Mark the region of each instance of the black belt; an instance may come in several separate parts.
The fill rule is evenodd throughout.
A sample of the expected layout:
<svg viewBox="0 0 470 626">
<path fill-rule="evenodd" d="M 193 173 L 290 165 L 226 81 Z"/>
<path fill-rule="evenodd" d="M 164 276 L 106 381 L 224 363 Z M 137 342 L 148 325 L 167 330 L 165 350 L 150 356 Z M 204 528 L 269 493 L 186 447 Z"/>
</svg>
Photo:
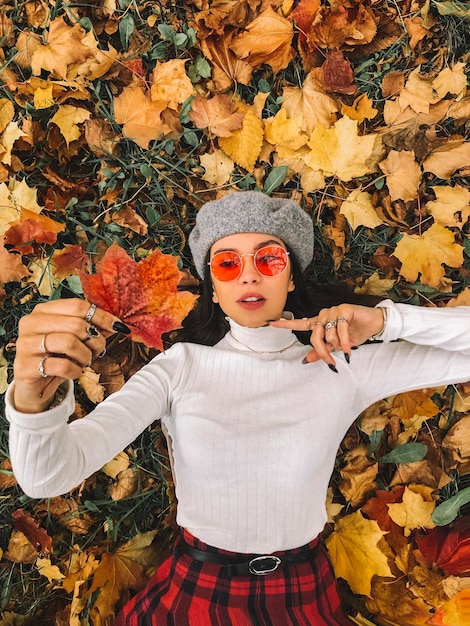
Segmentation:
<svg viewBox="0 0 470 626">
<path fill-rule="evenodd" d="M 212 563 L 221 565 L 227 568 L 227 571 L 230 576 L 251 574 L 256 575 L 266 575 L 272 573 L 280 567 L 297 563 L 305 562 L 311 559 L 317 547 L 317 544 L 307 547 L 304 551 L 293 554 L 276 556 L 277 555 L 247 555 L 239 558 L 198 549 L 193 547 L 182 541 L 180 545 L 185 553 L 192 558 L 197 561 L 205 563 Z"/>
</svg>

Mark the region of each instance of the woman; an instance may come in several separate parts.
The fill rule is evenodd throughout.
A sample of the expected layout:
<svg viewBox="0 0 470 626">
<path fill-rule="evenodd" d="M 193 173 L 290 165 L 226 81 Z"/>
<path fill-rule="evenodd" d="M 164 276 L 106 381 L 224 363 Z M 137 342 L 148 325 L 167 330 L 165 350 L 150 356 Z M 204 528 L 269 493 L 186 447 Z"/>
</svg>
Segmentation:
<svg viewBox="0 0 470 626">
<path fill-rule="evenodd" d="M 104 349 L 106 335 L 127 330 L 120 321 L 104 311 L 77 300 L 47 302 L 21 321 L 15 365 L 15 380 L 7 395 L 7 414 L 11 424 L 11 458 L 19 484 L 34 498 L 66 493 L 134 440 L 154 420 L 160 418 L 170 442 L 178 505 L 177 521 L 182 530 L 170 558 L 160 566 L 146 588 L 125 606 L 116 624 L 177 625 L 340 626 L 352 623 L 343 613 L 330 562 L 318 539 L 326 520 L 325 497 L 337 450 L 347 428 L 362 410 L 383 397 L 417 388 L 464 381 L 470 377 L 469 306 L 446 310 L 418 308 L 386 301 L 374 308 L 344 304 L 311 315 L 300 275 L 312 259 L 313 233 L 311 220 L 296 203 L 255 192 L 236 192 L 202 206 L 189 241 L 197 271 L 204 280 L 203 294 L 176 337 L 176 343 L 133 376 L 120 391 L 107 398 L 85 419 L 66 425 L 73 408 L 73 386 L 66 381 L 78 377 L 83 366 Z M 303 344 L 294 333 L 309 333 L 310 345 Z M 65 380 L 66 392 L 55 394 L 58 383 Z M 380 337 L 381 343 L 360 345 L 372 337 Z"/>
</svg>

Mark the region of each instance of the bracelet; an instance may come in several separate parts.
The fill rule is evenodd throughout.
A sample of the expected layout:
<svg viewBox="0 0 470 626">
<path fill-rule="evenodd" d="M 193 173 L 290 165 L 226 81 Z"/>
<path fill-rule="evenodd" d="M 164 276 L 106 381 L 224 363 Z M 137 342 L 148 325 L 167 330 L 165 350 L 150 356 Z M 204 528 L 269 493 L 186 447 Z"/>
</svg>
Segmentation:
<svg viewBox="0 0 470 626">
<path fill-rule="evenodd" d="M 377 334 L 373 335 L 369 338 L 369 340 L 376 341 L 381 340 L 381 338 L 385 330 L 386 325 L 387 321 L 387 308 L 385 307 L 376 307 L 381 310 L 383 318 L 383 324 L 382 328 Z"/>
</svg>

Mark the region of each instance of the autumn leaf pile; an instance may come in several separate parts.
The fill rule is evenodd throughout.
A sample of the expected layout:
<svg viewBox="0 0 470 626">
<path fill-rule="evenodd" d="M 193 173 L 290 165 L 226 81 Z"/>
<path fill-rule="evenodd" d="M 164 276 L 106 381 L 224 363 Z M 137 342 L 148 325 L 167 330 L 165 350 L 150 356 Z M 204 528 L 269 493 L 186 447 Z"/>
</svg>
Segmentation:
<svg viewBox="0 0 470 626">
<path fill-rule="evenodd" d="M 101 0 L 88 4 L 3 1 L 0 7 L 0 331 L 0 392 L 10 380 L 18 319 L 44 299 L 101 293 L 100 264 L 132 267 L 143 286 L 169 271 L 172 277 L 146 300 L 126 313 L 140 316 L 133 339 L 112 340 L 105 357 L 86 369 L 77 385 L 76 420 L 116 389 L 153 354 L 165 325 L 151 317 L 182 288 L 195 290 L 197 283 L 186 241 L 201 203 L 234 189 L 256 189 L 297 200 L 312 217 L 316 236 L 315 259 L 308 276 L 312 284 L 345 285 L 352 295 L 382 297 L 429 307 L 470 304 L 470 95 L 469 88 L 470 8 L 460 0 L 377 1 L 363 0 L 195 0 L 191 3 Z M 374 405 L 353 425 L 341 445 L 331 483 L 325 539 L 349 611 L 356 623 L 390 626 L 461 626 L 470 624 L 470 385 L 401 394 Z M 174 505 L 165 447 L 157 424 L 72 493 L 45 501 L 30 500 L 18 489 L 8 461 L 7 426 L 0 421 L 0 624 L 100 625 L 110 623 L 114 612 L 146 579 L 163 557 L 174 526 Z M 178 304 L 164 323 L 177 326 L 183 314 Z"/>
</svg>

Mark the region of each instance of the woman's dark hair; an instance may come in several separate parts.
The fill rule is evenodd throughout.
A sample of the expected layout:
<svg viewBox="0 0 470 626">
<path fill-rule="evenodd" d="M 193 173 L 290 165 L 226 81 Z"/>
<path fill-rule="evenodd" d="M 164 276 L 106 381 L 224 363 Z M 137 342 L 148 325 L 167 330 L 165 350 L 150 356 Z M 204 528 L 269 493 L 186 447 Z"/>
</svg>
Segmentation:
<svg viewBox="0 0 470 626">
<path fill-rule="evenodd" d="M 206 345 L 214 345 L 224 337 L 230 327 L 224 313 L 218 304 L 212 301 L 213 291 L 209 265 L 209 252 L 206 257 L 204 278 L 196 305 L 184 320 L 181 328 L 171 333 L 168 338 L 170 344 L 178 342 L 188 342 Z M 299 263 L 294 254 L 289 249 L 291 262 L 293 280 L 295 287 L 293 291 L 288 293 L 285 309 L 292 312 L 295 318 L 312 317 L 317 311 L 314 306 L 312 299 L 307 289 Z M 296 333 L 300 341 L 307 344 L 310 333 Z"/>
</svg>

